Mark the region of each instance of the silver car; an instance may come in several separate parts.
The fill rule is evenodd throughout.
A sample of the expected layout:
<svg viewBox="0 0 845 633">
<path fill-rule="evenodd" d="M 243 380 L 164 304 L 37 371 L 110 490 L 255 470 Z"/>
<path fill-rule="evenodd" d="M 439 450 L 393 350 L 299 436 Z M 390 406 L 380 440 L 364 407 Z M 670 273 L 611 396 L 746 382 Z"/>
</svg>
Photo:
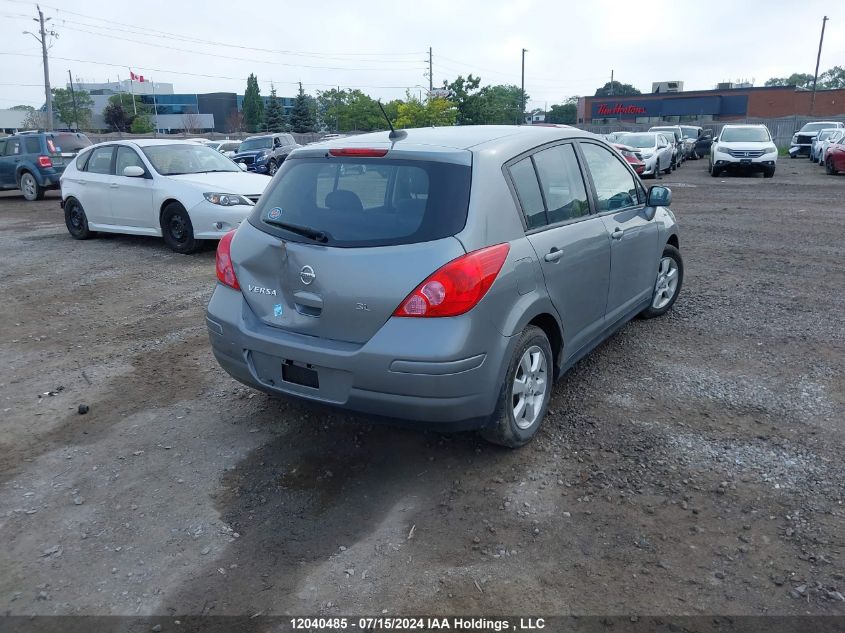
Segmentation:
<svg viewBox="0 0 845 633">
<path fill-rule="evenodd" d="M 645 168 L 641 175 L 656 178 L 661 177 L 661 173 L 669 174 L 674 163 L 673 150 L 672 144 L 664 134 L 659 132 L 628 133 L 624 138 L 625 144 L 636 149 L 641 153 Z"/>
<path fill-rule="evenodd" d="M 488 440 L 510 447 L 522 446 L 536 434 L 546 412 L 554 380 L 636 315 L 655 318 L 671 309 L 680 292 L 684 271 L 669 189 L 661 186 L 647 191 L 629 165 L 604 140 L 573 128 L 529 126 L 438 127 L 361 135 L 296 149 L 283 164 L 247 220 L 222 240 L 217 250 L 217 284 L 206 313 L 212 349 L 221 366 L 237 380 L 271 394 L 289 396 L 441 429 L 479 429 Z"/>
</svg>

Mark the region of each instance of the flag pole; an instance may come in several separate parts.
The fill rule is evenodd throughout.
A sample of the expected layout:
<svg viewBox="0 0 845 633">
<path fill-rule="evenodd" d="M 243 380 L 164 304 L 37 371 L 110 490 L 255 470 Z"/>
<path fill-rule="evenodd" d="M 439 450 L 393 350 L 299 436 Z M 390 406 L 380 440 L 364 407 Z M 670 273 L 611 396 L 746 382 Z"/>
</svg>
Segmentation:
<svg viewBox="0 0 845 633">
<path fill-rule="evenodd" d="M 156 130 L 155 131 L 155 137 L 158 133 L 158 121 L 157 114 L 156 95 L 156 91 L 155 82 L 151 80 L 153 95 L 154 117 Z"/>
<path fill-rule="evenodd" d="M 130 68 L 130 89 L 133 106 L 133 115 L 137 116 L 137 108 L 136 103 L 134 97 L 134 75 Z"/>
</svg>

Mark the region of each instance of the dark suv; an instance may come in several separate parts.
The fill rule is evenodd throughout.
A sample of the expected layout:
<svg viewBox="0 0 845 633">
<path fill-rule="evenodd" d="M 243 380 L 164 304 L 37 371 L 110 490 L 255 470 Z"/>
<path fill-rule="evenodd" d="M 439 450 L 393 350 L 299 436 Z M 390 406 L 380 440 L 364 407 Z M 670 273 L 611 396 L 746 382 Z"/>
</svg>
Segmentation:
<svg viewBox="0 0 845 633">
<path fill-rule="evenodd" d="M 240 145 L 237 152 L 232 158 L 235 162 L 244 164 L 248 170 L 273 176 L 291 151 L 299 147 L 292 135 L 281 133 L 273 133 L 264 135 L 248 137 Z"/>
<path fill-rule="evenodd" d="M 26 200 L 32 201 L 42 199 L 46 190 L 59 188 L 61 176 L 67 163 L 71 161 L 80 150 L 91 145 L 91 141 L 83 133 L 69 132 L 24 132 L 0 139 L 0 190 L 20 189 Z"/>
</svg>

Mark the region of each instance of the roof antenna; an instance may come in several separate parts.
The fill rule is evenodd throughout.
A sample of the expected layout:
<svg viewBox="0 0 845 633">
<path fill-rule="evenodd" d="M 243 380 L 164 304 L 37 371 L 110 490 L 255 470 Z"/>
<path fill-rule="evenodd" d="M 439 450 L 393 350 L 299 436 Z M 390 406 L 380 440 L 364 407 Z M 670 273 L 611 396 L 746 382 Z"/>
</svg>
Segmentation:
<svg viewBox="0 0 845 633">
<path fill-rule="evenodd" d="M 389 139 L 394 140 L 398 140 L 407 137 L 407 132 L 403 130 L 397 131 L 394 128 L 379 98 L 377 102 L 381 111 L 385 118 L 387 122 L 390 129 Z"/>
</svg>

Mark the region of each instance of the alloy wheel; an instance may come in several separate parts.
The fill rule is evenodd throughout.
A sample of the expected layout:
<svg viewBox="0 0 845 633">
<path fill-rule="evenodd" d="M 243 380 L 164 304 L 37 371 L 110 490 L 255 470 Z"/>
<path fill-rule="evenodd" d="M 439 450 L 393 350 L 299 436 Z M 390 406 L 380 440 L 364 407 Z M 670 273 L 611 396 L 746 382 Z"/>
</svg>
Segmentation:
<svg viewBox="0 0 845 633">
<path fill-rule="evenodd" d="M 21 189 L 24 195 L 27 200 L 33 200 L 36 198 L 37 190 L 37 184 L 33 176 L 28 173 L 24 173 L 21 178 Z"/>
<path fill-rule="evenodd" d="M 536 421 L 541 412 L 548 388 L 548 371 L 546 357 L 540 346 L 533 345 L 523 353 L 516 371 L 512 388 L 512 396 L 513 416 L 517 427 L 523 430 L 530 428 Z"/>
<path fill-rule="evenodd" d="M 677 291 L 679 275 L 677 262 L 671 257 L 663 257 L 660 261 L 654 295 L 652 303 L 652 308 L 659 310 L 669 304 Z"/>
</svg>

